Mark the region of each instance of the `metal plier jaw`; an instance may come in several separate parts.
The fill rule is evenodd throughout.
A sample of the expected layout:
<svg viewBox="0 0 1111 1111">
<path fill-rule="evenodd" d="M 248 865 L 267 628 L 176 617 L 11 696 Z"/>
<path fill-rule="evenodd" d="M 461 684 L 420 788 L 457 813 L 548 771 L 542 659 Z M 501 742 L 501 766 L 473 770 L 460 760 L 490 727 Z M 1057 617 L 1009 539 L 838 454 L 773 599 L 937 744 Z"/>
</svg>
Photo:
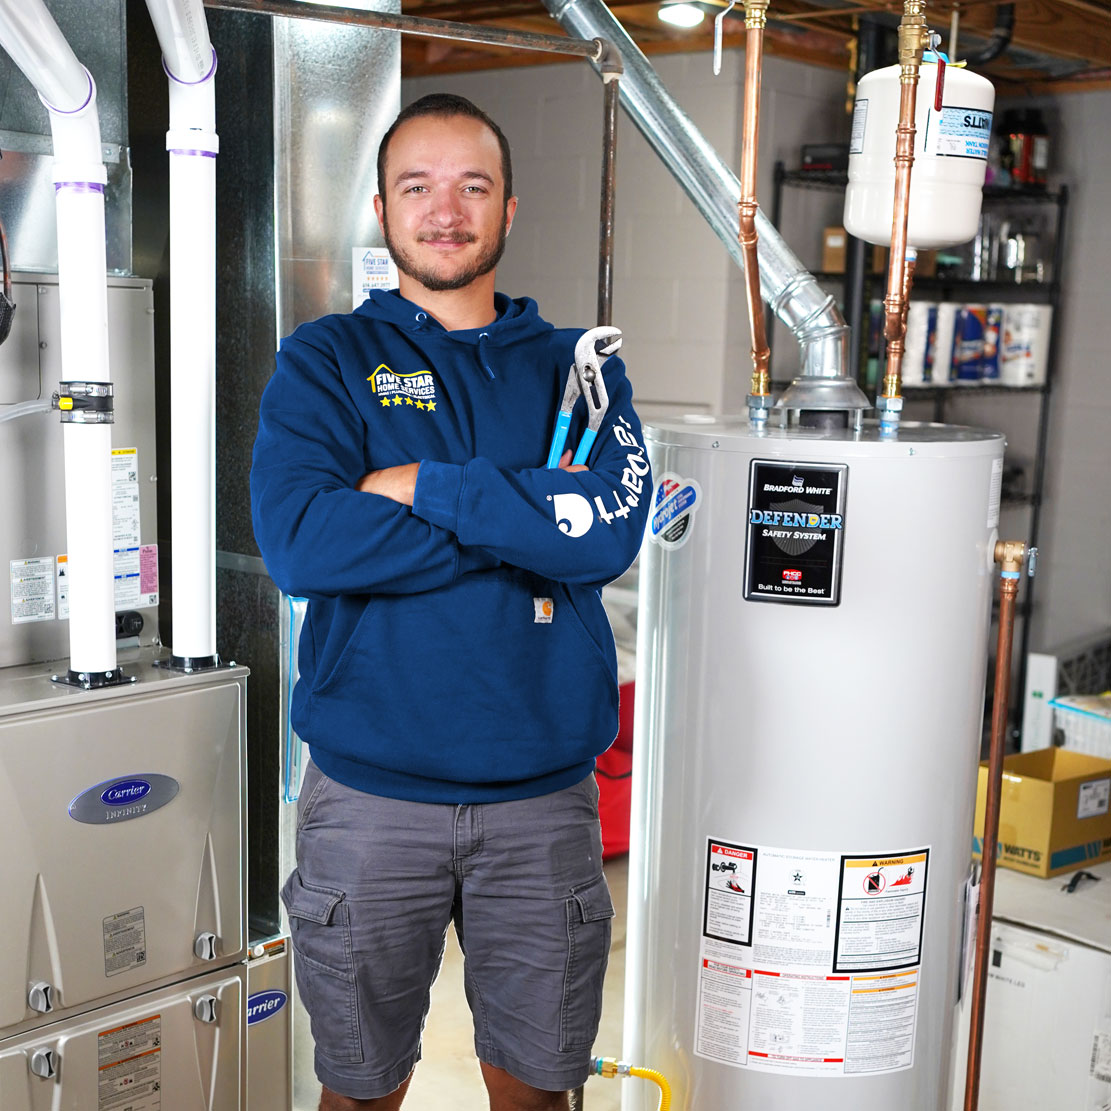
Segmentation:
<svg viewBox="0 0 1111 1111">
<path fill-rule="evenodd" d="M 585 463 L 608 408 L 608 396 L 601 368 L 601 358 L 612 356 L 622 345 L 622 334 L 619 328 L 604 326 L 586 330 L 575 345 L 575 363 L 570 369 L 546 466 L 549 470 L 557 468 L 564 449 L 574 406 L 580 396 L 585 400 L 588 414 L 588 427 L 584 432 L 573 459 L 573 465 L 581 465 Z"/>
</svg>

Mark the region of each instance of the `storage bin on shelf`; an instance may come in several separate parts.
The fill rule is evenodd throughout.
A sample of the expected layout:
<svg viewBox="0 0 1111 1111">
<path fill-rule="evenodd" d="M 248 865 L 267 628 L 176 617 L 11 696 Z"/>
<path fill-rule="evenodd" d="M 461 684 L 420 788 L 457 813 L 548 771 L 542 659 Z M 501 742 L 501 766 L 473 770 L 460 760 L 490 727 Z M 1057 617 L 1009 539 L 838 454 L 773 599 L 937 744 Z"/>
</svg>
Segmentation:
<svg viewBox="0 0 1111 1111">
<path fill-rule="evenodd" d="M 1063 747 L 1105 758 L 1111 759 L 1111 691 L 1100 695 L 1071 695 L 1055 698 L 1048 704 L 1053 707 L 1055 730 L 1063 734 Z"/>
</svg>

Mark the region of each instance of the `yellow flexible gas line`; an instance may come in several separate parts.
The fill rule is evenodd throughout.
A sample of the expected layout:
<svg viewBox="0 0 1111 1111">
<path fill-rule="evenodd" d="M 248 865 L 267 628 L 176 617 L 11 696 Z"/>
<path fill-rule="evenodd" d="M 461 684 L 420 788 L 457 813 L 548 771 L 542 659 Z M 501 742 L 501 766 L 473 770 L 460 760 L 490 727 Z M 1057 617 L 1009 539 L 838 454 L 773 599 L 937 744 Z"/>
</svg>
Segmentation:
<svg viewBox="0 0 1111 1111">
<path fill-rule="evenodd" d="M 613 1058 L 591 1058 L 591 1072 L 607 1078 L 632 1076 L 653 1081 L 660 1088 L 660 1100 L 657 1111 L 670 1111 L 671 1099 L 671 1092 L 669 1083 L 664 1075 L 656 1070 L 630 1065 Z"/>
</svg>

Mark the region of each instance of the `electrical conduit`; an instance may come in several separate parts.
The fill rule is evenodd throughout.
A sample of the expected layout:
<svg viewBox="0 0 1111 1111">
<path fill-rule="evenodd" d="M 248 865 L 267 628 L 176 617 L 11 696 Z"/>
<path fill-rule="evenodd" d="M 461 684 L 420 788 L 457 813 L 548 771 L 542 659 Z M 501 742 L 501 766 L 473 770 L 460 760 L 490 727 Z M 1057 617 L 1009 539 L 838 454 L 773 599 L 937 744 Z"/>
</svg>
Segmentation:
<svg viewBox="0 0 1111 1111">
<path fill-rule="evenodd" d="M 202 0 L 147 0 L 169 80 L 170 119 L 166 142 L 170 161 L 171 351 L 171 448 L 173 587 L 172 665 L 192 670 L 216 665 L 215 564 L 215 177 L 218 140 L 215 129 L 215 53 L 209 37 Z"/>
<path fill-rule="evenodd" d="M 91 76 L 79 62 L 41 0 L 0 0 L 0 43 L 31 82 L 48 109 L 55 159 L 53 169 L 57 211 L 63 409 L 69 594 L 70 677 L 89 686 L 119 679 L 116 660 L 111 484 L 111 413 L 108 338 L 104 192 L 107 176 L 102 156 L 95 86 Z M 89 410 L 81 403 L 90 393 L 71 383 L 94 383 L 95 402 Z M 74 396 L 67 413 L 67 394 Z"/>
<path fill-rule="evenodd" d="M 742 190 L 737 178 L 670 95 L 649 62 L 602 0 L 543 0 L 546 7 L 568 33 L 583 39 L 604 38 L 616 46 L 626 67 L 620 83 L 620 99 L 629 116 L 705 218 L 738 266 L 745 267 L 737 232 L 737 212 Z M 838 378 L 846 374 L 849 331 L 832 296 L 825 293 L 792 252 L 763 212 L 756 210 L 755 225 L 759 238 L 760 290 L 765 301 L 794 334 L 800 346 L 803 375 Z"/>
</svg>

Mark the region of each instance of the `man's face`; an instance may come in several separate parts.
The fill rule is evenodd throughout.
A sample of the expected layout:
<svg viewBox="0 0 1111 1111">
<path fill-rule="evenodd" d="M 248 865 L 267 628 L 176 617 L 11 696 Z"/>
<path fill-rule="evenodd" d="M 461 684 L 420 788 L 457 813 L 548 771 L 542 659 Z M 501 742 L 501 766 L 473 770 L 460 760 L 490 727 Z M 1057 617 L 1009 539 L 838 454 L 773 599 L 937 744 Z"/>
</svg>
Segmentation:
<svg viewBox="0 0 1111 1111">
<path fill-rule="evenodd" d="M 385 195 L 375 197 L 375 207 L 387 245 L 400 271 L 430 291 L 462 289 L 493 270 L 500 258 L 516 207 L 516 197 L 504 202 L 504 184 L 498 139 L 483 122 L 465 116 L 419 117 L 406 122 L 394 134 L 387 149 Z"/>
</svg>

